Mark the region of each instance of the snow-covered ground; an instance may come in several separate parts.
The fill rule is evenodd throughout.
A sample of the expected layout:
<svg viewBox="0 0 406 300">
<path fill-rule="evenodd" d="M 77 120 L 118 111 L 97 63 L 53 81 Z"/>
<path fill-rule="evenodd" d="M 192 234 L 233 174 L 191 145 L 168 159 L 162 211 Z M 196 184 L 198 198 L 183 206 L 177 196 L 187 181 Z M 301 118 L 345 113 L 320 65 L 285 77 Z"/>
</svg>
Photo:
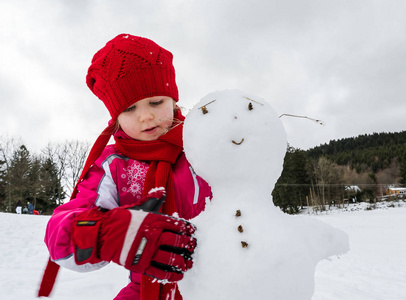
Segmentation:
<svg viewBox="0 0 406 300">
<path fill-rule="evenodd" d="M 389 207 L 378 203 L 376 210 L 363 210 L 368 206 L 364 204 L 351 206 L 347 212 L 338 211 L 326 214 L 322 213 L 316 217 L 320 220 L 345 231 L 349 237 L 351 250 L 345 255 L 339 258 L 335 258 L 330 261 L 325 260 L 319 263 L 315 274 L 316 284 L 313 300 L 355 299 L 360 300 L 397 300 L 406 299 L 406 207 L 402 203 L 390 203 Z"/>
<path fill-rule="evenodd" d="M 365 210 L 365 206 L 349 206 L 348 211 L 339 210 L 308 216 L 320 220 L 345 231 L 349 235 L 351 249 L 348 254 L 322 261 L 318 264 L 315 276 L 316 285 L 313 300 L 353 299 L 358 300 L 406 299 L 406 205 L 398 205 L 391 207 L 383 207 L 373 210 Z M 43 242 L 43 236 L 49 216 L 21 215 L 0 213 L 0 299 L 8 300 L 35 299 L 37 290 L 48 256 L 46 248 Z M 127 282 L 128 274 L 126 270 L 116 265 L 112 264 L 103 269 L 92 273 L 77 273 L 63 269 L 60 273 L 51 299 L 113 299 L 117 293 Z M 263 299 L 268 299 L 265 294 Z"/>
</svg>

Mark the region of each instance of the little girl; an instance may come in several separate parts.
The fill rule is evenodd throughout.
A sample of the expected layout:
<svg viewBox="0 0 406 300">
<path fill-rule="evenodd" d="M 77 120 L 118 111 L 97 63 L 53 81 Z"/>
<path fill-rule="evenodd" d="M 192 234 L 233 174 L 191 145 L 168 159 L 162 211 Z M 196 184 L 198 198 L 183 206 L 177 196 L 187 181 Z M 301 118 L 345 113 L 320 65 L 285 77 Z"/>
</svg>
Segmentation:
<svg viewBox="0 0 406 300">
<path fill-rule="evenodd" d="M 81 272 L 97 270 L 112 261 L 130 270 L 130 283 L 119 292 L 115 299 L 157 299 L 182 299 L 175 282 L 183 278 L 183 273 L 192 267 L 192 255 L 196 242 L 193 236 L 195 227 L 183 219 L 190 219 L 202 212 L 207 197 L 211 197 L 210 188 L 206 182 L 194 173 L 183 153 L 182 134 L 182 122 L 184 118 L 176 105 L 178 94 L 172 62 L 172 54 L 149 39 L 122 33 L 110 41 L 94 55 L 86 80 L 91 91 L 103 101 L 111 116 L 109 125 L 98 138 L 91 150 L 80 179 L 69 202 L 56 208 L 47 226 L 45 241 L 50 253 L 50 262 L 46 270 L 58 269 L 57 265 Z M 159 213 L 151 212 L 153 205 L 147 204 L 165 199 Z M 53 287 L 46 287 L 47 270 L 43 282 L 41 296 L 48 295 Z M 116 144 L 106 146 L 112 134 Z M 175 212 L 181 219 L 174 217 Z"/>
</svg>

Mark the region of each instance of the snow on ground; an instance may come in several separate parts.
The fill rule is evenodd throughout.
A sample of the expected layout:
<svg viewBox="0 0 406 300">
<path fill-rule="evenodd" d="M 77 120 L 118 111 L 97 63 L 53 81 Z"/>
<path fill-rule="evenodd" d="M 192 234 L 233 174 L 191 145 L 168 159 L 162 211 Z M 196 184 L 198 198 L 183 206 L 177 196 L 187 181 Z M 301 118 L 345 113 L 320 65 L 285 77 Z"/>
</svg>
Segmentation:
<svg viewBox="0 0 406 300">
<path fill-rule="evenodd" d="M 43 241 L 46 226 L 49 216 L 27 215 L 23 215 L 0 213 L 0 299 L 7 300 L 37 299 L 36 295 L 48 257 L 47 249 Z M 128 272 L 114 263 L 97 272 L 87 273 L 77 273 L 66 269 L 60 270 L 52 299 L 61 299 L 65 300 L 78 299 L 89 299 L 112 300 L 117 293 L 128 282 Z"/>
<path fill-rule="evenodd" d="M 383 207 L 373 210 L 364 210 L 365 206 L 352 206 L 346 211 L 339 210 L 316 215 L 312 214 L 308 216 L 317 219 L 343 230 L 349 235 L 351 249 L 348 254 L 322 261 L 318 264 L 315 276 L 316 285 L 313 300 L 334 300 L 338 299 L 373 300 L 401 300 L 406 298 L 406 205 L 400 206 L 394 207 Z M 0 213 L 0 299 L 8 300 L 35 299 L 38 287 L 48 256 L 43 239 L 48 216 L 22 215 Z M 116 265 L 112 264 L 103 269 L 92 273 L 76 273 L 65 269 L 61 270 L 51 299 L 113 299 L 117 293 L 128 281 L 128 271 Z"/>
<path fill-rule="evenodd" d="M 359 210 L 355 209 L 351 212 L 337 212 L 325 215 L 320 213 L 316 218 L 335 227 L 342 229 L 348 234 L 350 242 L 350 250 L 348 254 L 330 261 L 326 260 L 318 264 L 315 276 L 316 285 L 313 300 L 327 300 L 345 299 L 368 300 L 399 300 L 406 299 L 406 207 L 388 208 L 383 206 L 379 209 L 371 210 Z"/>
</svg>

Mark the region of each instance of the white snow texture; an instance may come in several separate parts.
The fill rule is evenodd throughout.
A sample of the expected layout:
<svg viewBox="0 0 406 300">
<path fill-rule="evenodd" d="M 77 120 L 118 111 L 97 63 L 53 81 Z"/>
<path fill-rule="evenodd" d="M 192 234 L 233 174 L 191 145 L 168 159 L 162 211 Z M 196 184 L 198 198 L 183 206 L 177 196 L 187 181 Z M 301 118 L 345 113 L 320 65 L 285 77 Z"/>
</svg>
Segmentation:
<svg viewBox="0 0 406 300">
<path fill-rule="evenodd" d="M 226 90 L 212 93 L 203 98 L 187 115 L 184 126 L 184 145 L 186 156 L 198 174 L 208 181 L 212 188 L 213 199 L 202 213 L 192 221 L 198 228 L 196 235 L 198 242 L 193 267 L 179 284 L 184 299 L 204 300 L 202 299 L 265 299 L 284 300 L 311 299 L 314 291 L 314 278 L 316 265 L 321 260 L 333 255 L 345 254 L 349 248 L 348 236 L 342 231 L 314 219 L 303 217 L 286 215 L 273 205 L 271 192 L 282 170 L 284 156 L 287 148 L 286 135 L 278 116 L 265 100 L 237 90 Z"/>
</svg>

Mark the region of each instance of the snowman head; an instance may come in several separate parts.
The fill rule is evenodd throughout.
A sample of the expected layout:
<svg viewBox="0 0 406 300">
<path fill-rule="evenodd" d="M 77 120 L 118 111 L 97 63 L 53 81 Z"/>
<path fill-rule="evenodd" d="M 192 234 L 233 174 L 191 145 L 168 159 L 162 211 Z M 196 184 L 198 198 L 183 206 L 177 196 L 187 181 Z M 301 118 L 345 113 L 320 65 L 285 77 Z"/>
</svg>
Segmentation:
<svg viewBox="0 0 406 300">
<path fill-rule="evenodd" d="M 198 175 L 202 176 L 211 186 L 217 185 L 225 187 L 244 185 L 253 185 L 257 187 L 265 186 L 271 190 L 281 174 L 283 162 L 287 147 L 286 134 L 282 124 L 278 116 L 269 105 L 262 99 L 237 90 L 225 90 L 212 93 L 203 98 L 187 115 L 184 125 L 184 147 L 186 156 Z"/>
</svg>

